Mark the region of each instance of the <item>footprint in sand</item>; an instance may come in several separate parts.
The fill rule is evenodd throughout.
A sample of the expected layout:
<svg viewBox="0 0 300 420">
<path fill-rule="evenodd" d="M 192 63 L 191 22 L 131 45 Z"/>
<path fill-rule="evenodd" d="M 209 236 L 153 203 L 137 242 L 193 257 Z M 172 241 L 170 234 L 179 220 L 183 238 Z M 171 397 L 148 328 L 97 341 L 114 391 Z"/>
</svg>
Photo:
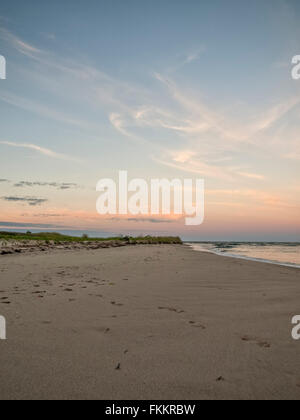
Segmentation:
<svg viewBox="0 0 300 420">
<path fill-rule="evenodd" d="M 109 327 L 105 328 L 106 327 L 95 327 L 91 328 L 91 330 L 92 331 L 103 334 L 107 334 L 111 331 Z"/>
<path fill-rule="evenodd" d="M 259 347 L 266 348 L 271 348 L 271 344 L 267 342 L 263 342 L 265 341 L 261 342 L 257 342 L 257 344 Z"/>
<path fill-rule="evenodd" d="M 197 322 L 193 321 L 189 321 L 189 323 L 192 327 L 199 328 L 203 330 L 207 329 L 206 328 L 205 326 Z"/>
<path fill-rule="evenodd" d="M 103 298 L 103 295 L 99 294 L 89 294 L 89 296 L 94 297 L 96 297 Z"/>
<path fill-rule="evenodd" d="M 245 342 L 255 342 L 259 347 L 264 348 L 270 348 L 271 346 L 271 344 L 265 341 L 262 341 L 256 338 L 248 336 L 245 336 L 241 337 L 241 340 Z"/>
<path fill-rule="evenodd" d="M 118 303 L 114 301 L 111 301 L 111 304 L 117 306 L 123 306 L 123 304 L 122 303 Z"/>
<path fill-rule="evenodd" d="M 157 308 L 160 310 L 166 310 L 180 314 L 180 313 L 184 313 L 185 311 L 183 310 L 171 307 L 165 307 L 161 306 Z"/>
</svg>

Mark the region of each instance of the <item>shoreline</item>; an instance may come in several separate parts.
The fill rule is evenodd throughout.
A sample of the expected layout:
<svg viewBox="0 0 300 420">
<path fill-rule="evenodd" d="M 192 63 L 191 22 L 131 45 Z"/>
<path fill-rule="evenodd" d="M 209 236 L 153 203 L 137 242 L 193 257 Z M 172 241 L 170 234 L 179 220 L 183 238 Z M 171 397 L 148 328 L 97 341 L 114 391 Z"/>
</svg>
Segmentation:
<svg viewBox="0 0 300 420">
<path fill-rule="evenodd" d="M 239 259 L 247 261 L 251 261 L 255 262 L 268 264 L 286 267 L 298 269 L 300 269 L 300 265 L 295 264 L 291 263 L 285 263 L 278 261 L 252 257 L 244 256 L 245 255 L 233 254 L 224 252 L 220 252 L 211 250 L 199 249 L 199 250 L 194 248 L 194 245 L 198 245 L 195 243 L 189 243 L 185 242 L 184 245 L 186 245 L 193 249 L 196 253 L 197 252 L 209 253 L 217 256 L 230 258 Z"/>
<path fill-rule="evenodd" d="M 177 245 L 145 245 L 91 250 L 67 251 L 1 256 L 0 312 L 7 320 L 7 341 L 0 341 L 1 368 L 0 399 L 56 399 L 160 400 L 217 399 L 300 399 L 300 342 L 291 338 L 291 318 L 300 311 L 300 278 L 298 270 L 231 258 L 219 258 L 215 254 L 196 252 L 187 246 Z"/>
</svg>

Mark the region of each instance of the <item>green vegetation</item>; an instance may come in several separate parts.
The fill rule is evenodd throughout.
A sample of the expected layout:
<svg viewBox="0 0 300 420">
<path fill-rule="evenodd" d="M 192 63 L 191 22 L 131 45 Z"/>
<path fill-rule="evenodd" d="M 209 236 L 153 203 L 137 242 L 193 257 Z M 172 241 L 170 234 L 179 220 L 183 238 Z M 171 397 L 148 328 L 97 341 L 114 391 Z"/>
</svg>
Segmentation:
<svg viewBox="0 0 300 420">
<path fill-rule="evenodd" d="M 127 238 L 127 242 L 128 242 L 132 244 L 144 243 L 151 244 L 182 244 L 180 237 L 159 237 L 145 236 L 142 236 L 138 237 L 129 237 Z M 125 237 L 121 239 L 126 240 Z"/>
<path fill-rule="evenodd" d="M 51 241 L 55 243 L 70 242 L 81 242 L 110 241 L 121 241 L 130 244 L 182 244 L 181 238 L 177 237 L 163 237 L 143 236 L 135 237 L 123 236 L 107 238 L 89 238 L 88 235 L 82 235 L 82 237 L 75 237 L 53 232 L 32 233 L 30 232 L 25 233 L 7 232 L 0 232 L 0 240 L 18 240 L 22 241 L 26 240 L 37 241 L 43 241 L 48 244 Z"/>
</svg>

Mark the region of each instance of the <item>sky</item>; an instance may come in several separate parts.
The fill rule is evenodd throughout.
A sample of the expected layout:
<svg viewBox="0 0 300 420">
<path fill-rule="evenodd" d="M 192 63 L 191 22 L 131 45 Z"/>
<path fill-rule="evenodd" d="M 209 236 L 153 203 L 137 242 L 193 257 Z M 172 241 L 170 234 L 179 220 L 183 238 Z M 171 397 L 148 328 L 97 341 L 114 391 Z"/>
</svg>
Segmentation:
<svg viewBox="0 0 300 420">
<path fill-rule="evenodd" d="M 296 0 L 211 0 L 154 0 L 150 2 L 131 0 L 21 1 L 0 2 L 0 55 L 5 56 L 7 79 L 0 81 L 0 229 L 27 228 L 43 230 L 79 230 L 107 234 L 173 234 L 188 240 L 227 240 L 300 241 L 300 80 L 292 79 L 292 58 L 300 53 L 300 2 Z M 96 184 L 100 178 L 116 178 L 120 170 L 127 170 L 129 178 L 205 179 L 205 220 L 201 226 L 186 226 L 181 217 L 131 217 L 100 216 L 96 211 Z"/>
</svg>

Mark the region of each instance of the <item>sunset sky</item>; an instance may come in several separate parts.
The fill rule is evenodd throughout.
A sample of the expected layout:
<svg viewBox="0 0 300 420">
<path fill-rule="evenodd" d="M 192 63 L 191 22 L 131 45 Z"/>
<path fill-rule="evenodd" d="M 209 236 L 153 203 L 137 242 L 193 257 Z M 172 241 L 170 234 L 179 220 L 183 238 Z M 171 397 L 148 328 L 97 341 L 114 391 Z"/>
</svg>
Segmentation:
<svg viewBox="0 0 300 420">
<path fill-rule="evenodd" d="M 103 234 L 177 234 L 185 239 L 214 240 L 257 240 L 300 241 L 300 81 L 291 79 L 292 57 L 300 54 L 300 0 L 214 0 L 210 1 L 192 0 L 138 1 L 134 0 L 14 1 L 0 3 L 0 52 L 7 60 L 7 79 L 0 82 L 0 229 L 11 228 L 94 231 Z M 128 170 L 129 178 L 194 178 L 203 178 L 205 182 L 205 223 L 198 227 L 186 227 L 182 219 L 151 217 L 102 217 L 96 213 L 96 183 L 101 178 L 117 178 L 118 170 Z"/>
</svg>

